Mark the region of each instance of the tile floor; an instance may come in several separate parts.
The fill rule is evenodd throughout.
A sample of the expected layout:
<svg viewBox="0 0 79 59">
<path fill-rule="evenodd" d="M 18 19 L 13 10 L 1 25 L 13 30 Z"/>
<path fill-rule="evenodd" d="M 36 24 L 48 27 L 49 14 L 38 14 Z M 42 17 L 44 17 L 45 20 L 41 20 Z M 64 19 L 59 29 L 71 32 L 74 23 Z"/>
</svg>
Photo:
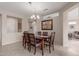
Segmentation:
<svg viewBox="0 0 79 59">
<path fill-rule="evenodd" d="M 0 49 L 0 56 L 41 56 L 42 54 L 41 55 L 41 50 L 37 48 L 37 50 L 36 55 L 33 54 L 34 50 L 33 48 L 31 52 L 30 52 L 26 49 L 28 48 L 24 49 L 22 46 L 22 44 L 23 43 L 19 42 L 17 43 L 16 43 L 4 46 L 1 48 Z M 49 47 L 45 48 L 44 52 L 44 56 L 79 56 L 79 49 L 73 48 L 65 48 L 61 46 L 55 46 L 55 50 L 50 53 L 49 52 L 48 48 Z"/>
</svg>

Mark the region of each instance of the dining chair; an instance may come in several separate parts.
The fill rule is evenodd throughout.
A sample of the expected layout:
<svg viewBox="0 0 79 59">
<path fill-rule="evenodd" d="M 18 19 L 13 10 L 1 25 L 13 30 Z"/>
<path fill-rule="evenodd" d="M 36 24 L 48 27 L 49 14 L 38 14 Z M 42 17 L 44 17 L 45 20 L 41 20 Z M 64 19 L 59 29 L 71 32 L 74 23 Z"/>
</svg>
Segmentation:
<svg viewBox="0 0 79 59">
<path fill-rule="evenodd" d="M 42 45 L 42 40 L 38 40 L 36 39 L 34 34 L 33 33 L 29 33 L 28 36 L 30 41 L 30 45 L 29 46 L 31 52 L 31 46 L 35 47 L 34 48 L 34 56 L 36 53 L 36 48 Z M 42 55 L 44 55 L 42 46 L 41 49 L 42 47 L 41 51 L 42 49 Z"/>
<path fill-rule="evenodd" d="M 42 35 L 44 36 L 48 36 L 48 32 L 43 32 Z"/>
<path fill-rule="evenodd" d="M 54 49 L 54 42 L 55 36 L 55 32 L 51 32 L 51 35 L 46 39 L 45 40 L 45 45 L 48 46 L 49 46 L 49 53 L 51 53 L 51 48 L 53 45 L 53 51 Z"/>
<path fill-rule="evenodd" d="M 51 32 L 51 38 L 53 49 L 54 51 L 54 45 L 55 35 L 56 33 L 55 32 Z"/>
<path fill-rule="evenodd" d="M 39 36 L 40 35 L 43 33 L 40 31 L 37 32 Z"/>
<path fill-rule="evenodd" d="M 28 33 L 27 31 L 24 31 L 23 36 L 23 45 L 25 49 L 26 47 L 26 43 L 28 45 L 29 42 Z"/>
</svg>

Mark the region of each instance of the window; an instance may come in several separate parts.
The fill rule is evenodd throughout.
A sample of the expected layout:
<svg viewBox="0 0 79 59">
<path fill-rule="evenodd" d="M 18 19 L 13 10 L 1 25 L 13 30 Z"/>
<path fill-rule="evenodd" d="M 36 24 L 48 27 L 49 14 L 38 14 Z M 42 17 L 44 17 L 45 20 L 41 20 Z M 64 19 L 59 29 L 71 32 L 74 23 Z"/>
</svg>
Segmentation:
<svg viewBox="0 0 79 59">
<path fill-rule="evenodd" d="M 7 18 L 7 32 L 11 32 L 9 33 L 16 32 L 21 32 L 22 30 L 22 19 L 9 16 Z"/>
<path fill-rule="evenodd" d="M 78 11 L 79 9 L 77 8 L 76 8 L 72 9 L 72 10 L 68 12 L 68 20 L 72 20 L 78 17 Z"/>
</svg>

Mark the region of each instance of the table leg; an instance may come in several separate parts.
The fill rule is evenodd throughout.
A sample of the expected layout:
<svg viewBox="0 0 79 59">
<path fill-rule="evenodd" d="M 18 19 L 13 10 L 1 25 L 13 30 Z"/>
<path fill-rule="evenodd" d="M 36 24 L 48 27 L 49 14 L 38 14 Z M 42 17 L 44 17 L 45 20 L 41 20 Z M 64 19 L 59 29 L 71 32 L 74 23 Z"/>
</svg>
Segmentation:
<svg viewBox="0 0 79 59">
<path fill-rule="evenodd" d="M 23 40 L 22 44 L 24 47 L 24 41 L 25 37 L 23 35 Z"/>
<path fill-rule="evenodd" d="M 42 38 L 42 55 L 44 55 L 44 38 Z"/>
</svg>

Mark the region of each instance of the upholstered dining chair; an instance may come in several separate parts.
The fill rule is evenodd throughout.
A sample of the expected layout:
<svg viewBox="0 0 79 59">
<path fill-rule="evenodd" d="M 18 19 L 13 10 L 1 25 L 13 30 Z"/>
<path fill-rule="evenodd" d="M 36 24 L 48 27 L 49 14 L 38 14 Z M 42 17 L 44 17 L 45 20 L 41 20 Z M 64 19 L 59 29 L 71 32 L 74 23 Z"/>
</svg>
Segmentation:
<svg viewBox="0 0 79 59">
<path fill-rule="evenodd" d="M 42 40 L 38 40 L 36 39 L 34 34 L 32 33 L 28 33 L 28 37 L 30 42 L 29 49 L 31 52 L 31 46 L 35 47 L 34 48 L 34 56 L 36 53 L 36 48 L 42 45 Z M 43 48 L 41 46 L 42 50 L 41 48 L 42 52 L 42 56 L 44 53 L 43 52 Z"/>
<path fill-rule="evenodd" d="M 54 51 L 54 45 L 55 35 L 56 33 L 55 32 L 51 32 L 51 38 L 53 49 Z"/>
<path fill-rule="evenodd" d="M 43 32 L 42 35 L 44 36 L 48 36 L 48 32 Z"/>
<path fill-rule="evenodd" d="M 45 45 L 48 46 L 49 46 L 49 51 L 51 54 L 51 48 L 52 46 L 54 51 L 54 42 L 55 36 L 55 32 L 51 32 L 51 34 L 45 41 Z"/>
<path fill-rule="evenodd" d="M 37 32 L 39 36 L 40 35 L 43 33 L 40 31 Z"/>
<path fill-rule="evenodd" d="M 26 47 L 26 43 L 28 45 L 29 42 L 28 33 L 27 31 L 24 31 L 23 36 L 23 45 L 25 49 Z"/>
</svg>

